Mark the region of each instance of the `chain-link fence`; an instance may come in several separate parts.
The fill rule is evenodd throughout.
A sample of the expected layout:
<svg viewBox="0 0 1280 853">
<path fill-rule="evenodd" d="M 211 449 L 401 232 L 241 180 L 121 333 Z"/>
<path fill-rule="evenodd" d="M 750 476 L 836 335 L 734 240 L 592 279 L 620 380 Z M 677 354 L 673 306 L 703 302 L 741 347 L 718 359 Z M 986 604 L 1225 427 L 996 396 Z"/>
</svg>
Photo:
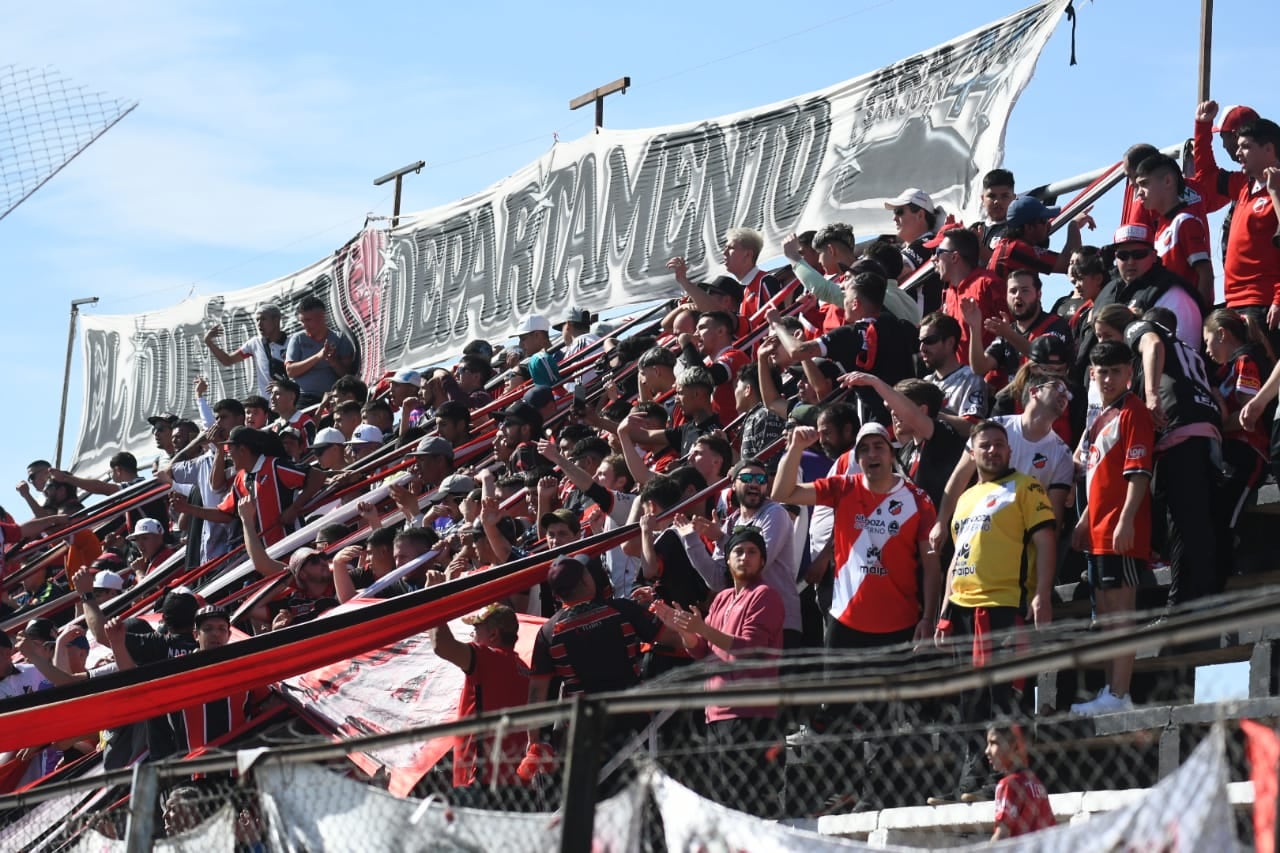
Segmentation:
<svg viewBox="0 0 1280 853">
<path fill-rule="evenodd" d="M 1057 849 L 1106 849 L 1110 836 L 1160 845 L 1176 832 L 1180 849 L 1213 849 L 1252 837 L 1253 789 L 1244 750 L 1243 719 L 1273 725 L 1280 716 L 1280 699 L 1264 696 L 1232 702 L 1191 704 L 1196 666 L 1267 644 L 1268 596 L 1255 595 L 1212 610 L 1186 614 L 1138 631 L 1090 631 L 1078 623 L 990 634 L 992 654 L 981 668 L 961 661 L 974 651 L 929 645 L 799 653 L 716 666 L 666 660 L 667 673 L 630 692 L 524 709 L 429 728 L 337 743 L 281 725 L 258 748 L 47 784 L 36 792 L 0 799 L 0 850 L 521 850 L 816 849 L 864 845 L 932 848 L 986 842 L 1001 825 L 1017 830 L 1059 824 Z M 1138 654 L 1133 694 L 1144 696 L 1138 708 L 1093 716 L 1070 714 L 1069 705 L 1093 695 L 1107 662 L 1124 653 Z M 433 756 L 402 798 L 387 791 L 394 770 L 349 758 L 406 743 Z"/>
</svg>

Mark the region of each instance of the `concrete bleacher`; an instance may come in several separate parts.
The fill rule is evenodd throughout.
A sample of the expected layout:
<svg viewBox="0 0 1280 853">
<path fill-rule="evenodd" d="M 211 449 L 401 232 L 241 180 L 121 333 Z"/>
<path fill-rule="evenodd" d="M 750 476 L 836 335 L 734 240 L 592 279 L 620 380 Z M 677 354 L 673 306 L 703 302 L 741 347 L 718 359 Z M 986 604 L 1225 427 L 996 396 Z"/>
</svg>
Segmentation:
<svg viewBox="0 0 1280 853">
<path fill-rule="evenodd" d="M 1174 645 L 1140 653 L 1136 659 L 1132 695 L 1137 704 L 1182 704 L 1194 701 L 1197 668 L 1221 664 L 1249 662 L 1248 694 L 1252 699 L 1280 694 L 1280 656 L 1276 647 L 1280 637 L 1280 618 L 1276 626 L 1253 630 L 1224 632 L 1218 638 L 1187 645 Z M 1280 491 L 1274 483 L 1265 484 L 1242 514 L 1236 529 L 1235 572 L 1226 581 L 1226 593 L 1280 585 L 1280 562 L 1273 547 L 1275 526 L 1280 518 Z M 1079 671 L 1043 673 L 1038 680 L 1038 706 L 1044 710 L 1065 710 L 1070 704 L 1091 697 L 1103 685 L 1101 670 L 1088 669 Z M 1055 620 L 1091 618 L 1087 584 L 1074 579 L 1055 588 Z M 1151 619 L 1166 603 L 1170 576 L 1168 566 L 1157 566 L 1138 593 L 1138 607 L 1147 613 L 1138 622 Z"/>
</svg>

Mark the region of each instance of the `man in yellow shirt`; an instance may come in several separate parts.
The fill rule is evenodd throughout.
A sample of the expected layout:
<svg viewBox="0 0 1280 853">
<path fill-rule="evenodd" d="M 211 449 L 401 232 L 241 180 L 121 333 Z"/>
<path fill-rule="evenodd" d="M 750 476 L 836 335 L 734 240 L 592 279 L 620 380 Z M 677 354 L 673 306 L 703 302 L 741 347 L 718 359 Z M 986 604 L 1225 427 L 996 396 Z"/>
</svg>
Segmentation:
<svg viewBox="0 0 1280 853">
<path fill-rule="evenodd" d="M 1029 614 L 1038 629 L 1052 622 L 1051 597 L 1055 573 L 1056 539 L 1055 515 L 1047 495 L 1038 480 L 1010 468 L 1011 451 L 1004 426 L 988 419 L 973 426 L 969 450 L 974 460 L 979 482 L 960 496 L 952 524 L 955 552 L 945 586 L 944 604 L 934 640 L 974 666 L 986 666 L 995 656 L 1015 653 L 1017 631 Z M 964 758 L 956 791 L 929 802 L 974 801 L 993 798 L 994 785 L 986 785 L 975 776 L 982 755 L 981 724 L 1013 711 L 1013 685 L 1001 684 L 967 692 L 961 699 L 961 718 L 965 735 Z"/>
</svg>

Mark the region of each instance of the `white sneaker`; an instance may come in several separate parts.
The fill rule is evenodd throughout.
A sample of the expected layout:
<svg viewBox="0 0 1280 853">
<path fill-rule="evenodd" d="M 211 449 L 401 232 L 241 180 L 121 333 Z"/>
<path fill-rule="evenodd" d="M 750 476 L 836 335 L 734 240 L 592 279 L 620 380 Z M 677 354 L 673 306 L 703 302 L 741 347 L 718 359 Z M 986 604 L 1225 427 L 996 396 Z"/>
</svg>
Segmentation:
<svg viewBox="0 0 1280 853">
<path fill-rule="evenodd" d="M 798 730 L 787 735 L 785 739 L 787 746 L 794 748 L 801 748 L 814 745 L 821 739 L 820 735 L 806 724 L 801 724 Z"/>
<path fill-rule="evenodd" d="M 1117 696 L 1113 694 L 1109 685 L 1102 688 L 1096 698 L 1084 703 L 1072 704 L 1071 713 L 1089 716 L 1133 710 L 1134 706 L 1129 695 Z"/>
</svg>

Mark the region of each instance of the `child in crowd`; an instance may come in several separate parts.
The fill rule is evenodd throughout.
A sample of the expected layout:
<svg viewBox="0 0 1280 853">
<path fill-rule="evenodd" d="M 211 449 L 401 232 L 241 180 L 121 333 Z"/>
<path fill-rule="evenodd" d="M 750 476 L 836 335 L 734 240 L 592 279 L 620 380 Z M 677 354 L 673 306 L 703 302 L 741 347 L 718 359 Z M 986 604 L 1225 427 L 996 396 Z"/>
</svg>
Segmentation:
<svg viewBox="0 0 1280 853">
<path fill-rule="evenodd" d="M 995 809 L 995 829 L 992 836 L 992 842 L 1056 826 L 1056 821 L 1044 786 L 1034 772 L 1027 768 L 1027 752 L 1022 727 L 1015 722 L 990 724 L 986 734 L 986 755 L 993 771 L 1003 775 L 996 788 Z"/>
</svg>

